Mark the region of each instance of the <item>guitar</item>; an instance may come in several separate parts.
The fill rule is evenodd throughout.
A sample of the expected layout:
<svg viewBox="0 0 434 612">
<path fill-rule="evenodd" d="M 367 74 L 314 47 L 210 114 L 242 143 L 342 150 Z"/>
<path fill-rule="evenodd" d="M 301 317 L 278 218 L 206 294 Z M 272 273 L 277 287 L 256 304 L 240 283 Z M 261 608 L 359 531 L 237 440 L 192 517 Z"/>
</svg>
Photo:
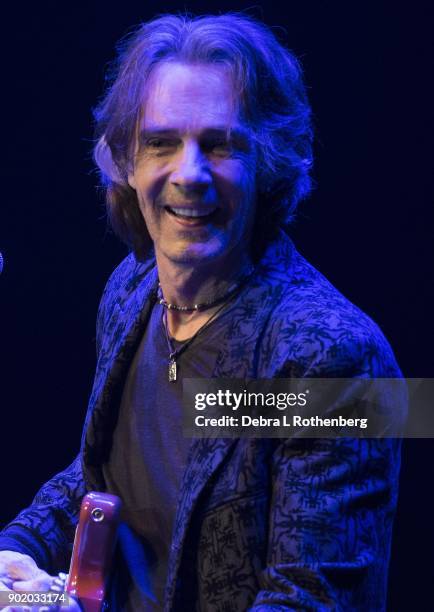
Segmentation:
<svg viewBox="0 0 434 612">
<path fill-rule="evenodd" d="M 89 492 L 83 499 L 81 506 L 79 520 L 75 536 L 69 572 L 66 583 L 66 592 L 77 600 L 84 612 L 102 612 L 106 607 L 105 600 L 116 540 L 122 502 L 119 497 L 107 493 Z"/>
</svg>

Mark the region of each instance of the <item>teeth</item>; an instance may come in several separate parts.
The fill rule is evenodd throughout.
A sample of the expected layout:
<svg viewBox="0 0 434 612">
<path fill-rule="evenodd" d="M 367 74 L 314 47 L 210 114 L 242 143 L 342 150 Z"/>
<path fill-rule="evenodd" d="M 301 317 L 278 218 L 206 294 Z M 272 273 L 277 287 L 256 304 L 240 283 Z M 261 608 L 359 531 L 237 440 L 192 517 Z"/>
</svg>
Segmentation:
<svg viewBox="0 0 434 612">
<path fill-rule="evenodd" d="M 200 217 L 207 216 L 212 213 L 216 209 L 210 210 L 200 210 L 188 208 L 176 207 L 170 207 L 170 210 L 174 212 L 177 215 L 185 217 Z"/>
</svg>

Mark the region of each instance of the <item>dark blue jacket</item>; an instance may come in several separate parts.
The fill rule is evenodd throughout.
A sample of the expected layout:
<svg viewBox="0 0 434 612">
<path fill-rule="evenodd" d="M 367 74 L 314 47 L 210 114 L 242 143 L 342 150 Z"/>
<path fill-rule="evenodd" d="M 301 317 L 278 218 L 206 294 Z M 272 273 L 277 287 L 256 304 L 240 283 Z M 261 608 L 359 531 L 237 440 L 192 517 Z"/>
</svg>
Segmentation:
<svg viewBox="0 0 434 612">
<path fill-rule="evenodd" d="M 297 610 L 379 611 L 384 609 L 393 517 L 397 499 L 400 445 L 398 440 L 354 439 L 196 439 L 192 441 L 175 523 L 166 593 L 166 610 L 218 612 Z M 249 302 L 248 293 L 237 301 L 232 319 L 222 343 L 214 374 L 218 378 L 329 377 L 401 377 L 391 350 L 378 327 L 297 253 L 290 240 L 282 234 L 268 249 L 253 279 L 262 299 Z M 147 322 L 157 281 L 155 262 L 138 263 L 131 254 L 119 265 L 108 282 L 100 305 L 97 327 L 98 363 L 79 455 L 72 465 L 41 488 L 32 505 L 21 513 L 0 535 L 0 547 L 30 553 L 40 566 L 52 572 L 67 568 L 81 499 L 87 490 L 104 490 L 101 466 L 107 459 L 126 373 Z"/>
</svg>

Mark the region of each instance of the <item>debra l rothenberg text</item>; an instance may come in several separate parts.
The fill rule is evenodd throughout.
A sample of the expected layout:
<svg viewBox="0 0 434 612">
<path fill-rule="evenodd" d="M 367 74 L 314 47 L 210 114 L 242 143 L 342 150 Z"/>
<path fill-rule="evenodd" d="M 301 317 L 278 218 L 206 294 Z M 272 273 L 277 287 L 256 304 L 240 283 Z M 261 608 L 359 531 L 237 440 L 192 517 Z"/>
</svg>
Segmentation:
<svg viewBox="0 0 434 612">
<path fill-rule="evenodd" d="M 240 418 L 232 416 L 224 415 L 220 417 L 207 417 L 204 415 L 197 415 L 194 420 L 196 427 L 224 427 L 228 428 L 249 427 L 323 427 L 327 428 L 340 427 L 356 427 L 365 430 L 368 426 L 368 418 L 346 418 L 341 415 L 331 418 L 322 418 L 317 415 L 309 417 L 303 417 L 299 415 L 285 415 L 269 418 L 261 416 L 257 417 L 252 417 L 248 415 L 242 415 Z"/>
</svg>

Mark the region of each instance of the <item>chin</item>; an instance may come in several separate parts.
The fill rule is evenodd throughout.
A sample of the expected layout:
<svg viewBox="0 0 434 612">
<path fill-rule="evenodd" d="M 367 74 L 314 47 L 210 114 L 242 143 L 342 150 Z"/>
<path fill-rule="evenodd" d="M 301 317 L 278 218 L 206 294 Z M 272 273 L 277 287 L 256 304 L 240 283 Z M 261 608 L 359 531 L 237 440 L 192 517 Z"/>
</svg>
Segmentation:
<svg viewBox="0 0 434 612">
<path fill-rule="evenodd" d="M 197 263 L 214 260 L 220 258 L 223 254 L 225 250 L 224 246 L 220 244 L 213 245 L 208 243 L 196 243 L 194 244 L 190 243 L 188 244 L 176 249 L 171 250 L 167 253 L 167 257 L 174 262 L 187 264 L 192 263 Z"/>
</svg>

